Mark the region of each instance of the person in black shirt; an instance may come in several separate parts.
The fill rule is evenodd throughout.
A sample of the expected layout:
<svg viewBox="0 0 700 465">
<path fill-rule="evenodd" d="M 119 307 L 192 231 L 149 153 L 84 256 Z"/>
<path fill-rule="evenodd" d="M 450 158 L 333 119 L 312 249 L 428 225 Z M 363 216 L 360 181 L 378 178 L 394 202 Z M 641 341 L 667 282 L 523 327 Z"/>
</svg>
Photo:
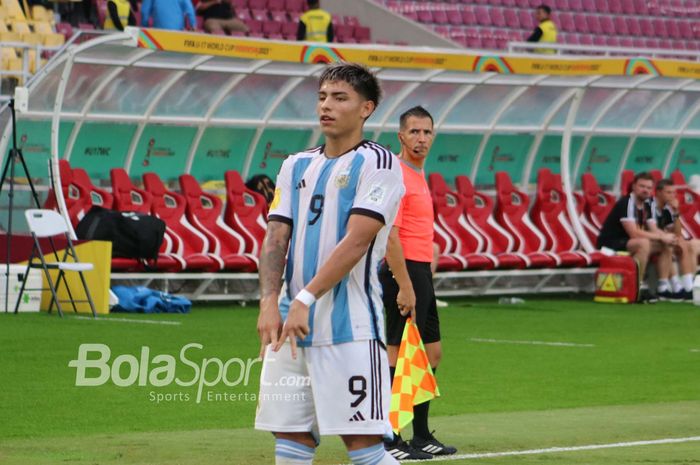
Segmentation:
<svg viewBox="0 0 700 465">
<path fill-rule="evenodd" d="M 201 0 L 196 9 L 197 15 L 203 16 L 204 22 L 204 28 L 207 33 L 222 33 L 231 34 L 235 31 L 248 32 L 248 26 L 235 16 L 235 12 L 229 0 Z"/>
<path fill-rule="evenodd" d="M 627 251 L 637 260 L 640 270 L 640 277 L 644 276 L 647 264 L 651 255 L 659 253 L 657 264 L 659 275 L 668 273 L 668 269 L 671 265 L 672 248 L 677 242 L 677 237 L 673 234 L 659 230 L 656 225 L 656 221 L 651 208 L 651 197 L 653 189 L 653 179 L 649 173 L 643 172 L 635 176 L 632 186 L 632 191 L 629 195 L 619 199 L 605 220 L 597 241 L 598 248 L 607 248 L 617 251 Z"/>
<path fill-rule="evenodd" d="M 680 277 L 671 266 L 664 275 L 659 272 L 658 291 L 659 297 L 663 300 L 677 301 L 692 300 L 692 291 L 694 275 L 697 268 L 697 262 L 700 251 L 700 239 L 687 240 L 683 237 L 683 233 L 678 213 L 678 199 L 673 181 L 669 179 L 661 179 L 656 186 L 656 194 L 652 204 L 652 209 L 654 213 L 658 228 L 668 233 L 674 234 L 677 239 L 677 243 L 673 250 L 674 254 L 677 258 L 681 276 Z"/>
</svg>

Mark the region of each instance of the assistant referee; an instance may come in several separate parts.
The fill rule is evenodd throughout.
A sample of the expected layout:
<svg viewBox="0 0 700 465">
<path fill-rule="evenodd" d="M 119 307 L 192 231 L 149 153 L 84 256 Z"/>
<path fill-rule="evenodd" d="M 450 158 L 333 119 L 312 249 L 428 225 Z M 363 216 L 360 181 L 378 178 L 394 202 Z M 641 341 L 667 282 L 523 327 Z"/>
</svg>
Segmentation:
<svg viewBox="0 0 700 465">
<path fill-rule="evenodd" d="M 439 323 L 431 269 L 433 250 L 434 219 L 432 198 L 425 178 L 424 165 L 434 139 L 433 118 L 427 110 L 419 106 L 406 110 L 400 117 L 400 126 L 398 136 L 401 146 L 400 157 L 405 193 L 389 237 L 385 262 L 380 270 L 379 278 L 383 288 L 383 300 L 386 311 L 387 347 L 391 375 L 393 380 L 401 340 L 406 320 L 410 313 L 417 325 L 433 371 L 437 369 L 442 354 Z M 388 452 L 398 459 L 427 459 L 435 455 L 447 455 L 456 453 L 456 449 L 443 444 L 434 437 L 428 426 L 429 401 L 414 407 L 413 439 L 409 444 L 397 436 L 393 442 L 384 443 Z"/>
</svg>

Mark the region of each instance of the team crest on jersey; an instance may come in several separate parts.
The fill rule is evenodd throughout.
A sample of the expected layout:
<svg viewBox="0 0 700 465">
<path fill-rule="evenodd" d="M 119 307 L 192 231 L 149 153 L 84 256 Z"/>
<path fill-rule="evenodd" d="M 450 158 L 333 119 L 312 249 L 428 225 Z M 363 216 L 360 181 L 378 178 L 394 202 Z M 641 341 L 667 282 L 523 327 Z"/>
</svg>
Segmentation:
<svg viewBox="0 0 700 465">
<path fill-rule="evenodd" d="M 349 184 L 350 179 L 350 175 L 349 172 L 343 172 L 336 176 L 335 178 L 335 182 L 334 180 L 335 186 L 336 188 L 341 189 L 347 187 Z"/>
</svg>

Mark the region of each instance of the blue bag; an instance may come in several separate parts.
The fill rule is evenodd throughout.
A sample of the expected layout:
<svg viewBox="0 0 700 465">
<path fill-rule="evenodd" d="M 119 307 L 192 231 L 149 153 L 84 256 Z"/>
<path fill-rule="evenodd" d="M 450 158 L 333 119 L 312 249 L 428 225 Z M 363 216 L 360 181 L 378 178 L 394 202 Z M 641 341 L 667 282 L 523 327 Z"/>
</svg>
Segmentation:
<svg viewBox="0 0 700 465">
<path fill-rule="evenodd" d="M 191 301 L 183 297 L 174 295 L 140 286 L 136 287 L 122 286 L 115 286 L 111 289 L 117 296 L 119 300 L 118 304 L 112 308 L 112 312 L 147 313 L 189 313 L 191 306 Z"/>
</svg>

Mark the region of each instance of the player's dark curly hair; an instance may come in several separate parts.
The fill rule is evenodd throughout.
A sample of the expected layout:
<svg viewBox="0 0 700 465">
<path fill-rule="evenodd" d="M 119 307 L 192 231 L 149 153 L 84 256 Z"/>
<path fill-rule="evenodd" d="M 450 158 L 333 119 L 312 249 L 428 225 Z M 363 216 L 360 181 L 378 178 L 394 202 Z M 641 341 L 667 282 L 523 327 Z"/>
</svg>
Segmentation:
<svg viewBox="0 0 700 465">
<path fill-rule="evenodd" d="M 360 64 L 354 63 L 335 63 L 330 65 L 324 70 L 319 79 L 319 88 L 327 81 L 344 81 L 351 85 L 355 91 L 369 101 L 373 102 L 376 108 L 379 104 L 382 94 L 381 88 L 378 80 L 374 74 L 366 67 Z"/>
</svg>

